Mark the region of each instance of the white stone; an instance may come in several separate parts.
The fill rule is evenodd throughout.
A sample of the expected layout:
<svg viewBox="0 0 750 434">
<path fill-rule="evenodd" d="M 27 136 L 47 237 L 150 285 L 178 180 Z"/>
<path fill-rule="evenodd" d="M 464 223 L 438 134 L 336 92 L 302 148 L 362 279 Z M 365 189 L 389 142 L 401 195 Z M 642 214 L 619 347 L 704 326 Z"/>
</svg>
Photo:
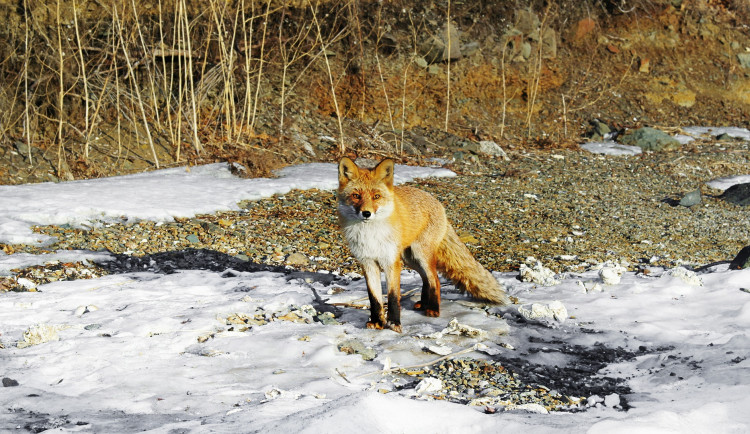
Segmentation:
<svg viewBox="0 0 750 434">
<path fill-rule="evenodd" d="M 608 407 L 612 408 L 616 406 L 619 406 L 621 401 L 619 395 L 615 393 L 608 395 L 604 398 L 604 405 Z"/>
<path fill-rule="evenodd" d="M 703 286 L 702 279 L 693 271 L 687 269 L 683 267 L 676 267 L 669 270 L 664 274 L 671 276 L 679 278 L 686 283 L 690 285 L 697 286 Z"/>
<path fill-rule="evenodd" d="M 443 389 L 443 385 L 441 380 L 437 378 L 431 377 L 427 377 L 420 381 L 417 385 L 415 390 L 418 395 L 422 395 L 438 393 Z"/>
<path fill-rule="evenodd" d="M 520 269 L 520 276 L 522 281 L 527 282 L 531 282 L 539 284 L 543 286 L 553 286 L 559 284 L 560 282 L 554 278 L 555 274 L 553 271 L 548 268 L 544 267 L 540 261 L 536 261 L 531 267 L 526 264 L 521 264 Z"/>
</svg>

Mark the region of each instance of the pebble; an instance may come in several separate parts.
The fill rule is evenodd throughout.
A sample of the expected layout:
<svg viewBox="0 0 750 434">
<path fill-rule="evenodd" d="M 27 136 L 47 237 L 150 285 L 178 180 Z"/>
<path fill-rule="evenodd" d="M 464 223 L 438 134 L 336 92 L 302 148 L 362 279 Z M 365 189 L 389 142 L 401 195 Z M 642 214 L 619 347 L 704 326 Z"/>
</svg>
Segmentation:
<svg viewBox="0 0 750 434">
<path fill-rule="evenodd" d="M 684 195 L 682 199 L 679 201 L 679 205 L 686 207 L 691 207 L 700 204 L 702 201 L 702 195 L 700 189 L 696 189 Z"/>
<path fill-rule="evenodd" d="M 660 201 L 678 191 L 688 191 L 705 182 L 709 167 L 711 178 L 745 174 L 750 145 L 739 140 L 721 144 L 723 151 L 710 142 L 694 141 L 676 151 L 652 153 L 647 158 L 598 156 L 576 150 L 555 150 L 555 158 L 546 151 L 508 150 L 509 161 L 486 157 L 464 169 L 461 162 L 449 167 L 462 173 L 454 178 L 437 178 L 410 184 L 434 194 L 444 205 L 454 228 L 482 242 L 467 246 L 481 264 L 493 271 L 518 271 L 526 257 L 533 255 L 553 272 L 580 271 L 580 264 L 571 264 L 569 258 L 576 256 L 593 263 L 623 257 L 631 264 L 627 269 L 634 271 L 649 258 L 656 258 L 652 265 L 672 268 L 680 263 L 703 264 L 732 259 L 750 237 L 750 222 L 736 205 L 705 195 L 702 207 L 691 207 L 692 213 L 684 213 Z M 44 253 L 60 250 L 74 249 L 143 255 L 202 247 L 256 263 L 282 264 L 295 252 L 314 259 L 303 265 L 290 265 L 303 271 L 327 271 L 343 275 L 360 275 L 360 266 L 349 252 L 338 229 L 335 195 L 330 191 L 296 191 L 256 201 L 242 201 L 238 211 L 225 211 L 167 222 L 100 223 L 86 229 L 63 226 L 37 226 L 34 230 L 58 239 L 48 247 L 0 244 L 0 249 L 7 253 Z M 19 286 L 0 277 L 0 290 L 27 290 Z M 570 236 L 572 226 L 583 228 L 584 236 Z M 523 198 L 532 191 L 537 200 Z"/>
<path fill-rule="evenodd" d="M 551 269 L 544 267 L 540 261 L 527 261 L 527 263 L 520 264 L 520 279 L 524 282 L 530 282 L 545 286 L 553 286 L 561 283 L 555 279 L 555 274 Z M 526 264 L 531 262 L 531 266 Z"/>
<path fill-rule="evenodd" d="M 374 360 L 377 355 L 377 353 L 374 349 L 366 347 L 363 343 L 356 339 L 348 339 L 338 344 L 338 350 L 347 354 L 358 354 L 365 360 L 369 361 Z"/>
<path fill-rule="evenodd" d="M 5 377 L 2 379 L 2 383 L 3 387 L 14 387 L 19 386 L 19 382 L 15 380 L 10 378 Z"/>
<path fill-rule="evenodd" d="M 680 147 L 680 142 L 665 132 L 649 127 L 643 127 L 630 132 L 619 138 L 620 142 L 626 145 L 634 146 L 638 146 L 644 150 L 657 151 L 667 151 L 674 150 Z"/>
<path fill-rule="evenodd" d="M 580 409 L 582 399 L 564 396 L 541 385 L 523 383 L 516 375 L 504 368 L 499 362 L 466 358 L 458 359 L 446 360 L 417 372 L 409 372 L 402 370 L 400 374 L 416 377 L 417 381 L 414 386 L 418 395 L 457 403 L 487 407 L 499 407 L 507 409 L 522 409 L 526 406 L 542 412 Z"/>
<path fill-rule="evenodd" d="M 603 401 L 605 406 L 612 408 L 613 408 L 620 405 L 620 397 L 618 394 L 614 393 L 613 394 L 607 395 L 604 399 Z"/>
<path fill-rule="evenodd" d="M 599 270 L 598 274 L 600 279 L 603 284 L 608 285 L 615 285 L 620 283 L 623 272 L 626 271 L 624 267 L 604 267 Z"/>
</svg>

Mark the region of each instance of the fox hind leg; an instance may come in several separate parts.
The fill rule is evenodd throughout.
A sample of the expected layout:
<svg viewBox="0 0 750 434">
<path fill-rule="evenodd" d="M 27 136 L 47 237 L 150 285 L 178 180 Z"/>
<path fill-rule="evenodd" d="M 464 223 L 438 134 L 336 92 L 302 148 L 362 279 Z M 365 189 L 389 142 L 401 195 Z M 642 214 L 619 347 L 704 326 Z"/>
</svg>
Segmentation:
<svg viewBox="0 0 750 434">
<path fill-rule="evenodd" d="M 408 266 L 418 272 L 423 281 L 421 299 L 413 306 L 418 310 L 424 310 L 426 316 L 435 317 L 439 317 L 441 300 L 440 293 L 440 283 L 436 266 L 436 259 L 433 255 L 429 258 L 421 252 L 412 248 L 408 248 L 404 253 L 404 258 Z"/>
</svg>

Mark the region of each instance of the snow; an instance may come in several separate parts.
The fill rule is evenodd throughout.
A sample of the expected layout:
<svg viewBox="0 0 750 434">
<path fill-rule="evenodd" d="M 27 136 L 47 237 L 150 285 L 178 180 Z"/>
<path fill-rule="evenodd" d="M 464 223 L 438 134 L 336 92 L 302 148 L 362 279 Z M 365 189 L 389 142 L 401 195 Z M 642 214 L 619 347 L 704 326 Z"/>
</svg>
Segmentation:
<svg viewBox="0 0 750 434">
<path fill-rule="evenodd" d="M 750 140 L 750 130 L 738 127 L 685 127 L 682 131 L 691 136 L 698 136 L 709 135 L 715 137 L 725 134 L 733 138 L 745 140 Z"/>
<path fill-rule="evenodd" d="M 737 176 L 731 176 L 719 178 L 710 181 L 706 183 L 709 187 L 723 191 L 734 185 L 744 183 L 750 183 L 750 175 L 739 175 Z"/>
<path fill-rule="evenodd" d="M 681 129 L 684 134 L 677 134 L 673 136 L 679 143 L 684 145 L 693 141 L 698 138 L 705 136 L 717 137 L 723 134 L 733 138 L 750 141 L 750 130 L 744 128 L 734 127 L 684 127 Z M 606 155 L 616 156 L 620 155 L 629 156 L 633 156 L 642 153 L 641 147 L 635 146 L 625 145 L 612 140 L 604 140 L 588 142 L 580 145 L 581 148 L 592 153 Z"/>
<path fill-rule="evenodd" d="M 600 264 L 583 273 L 558 274 L 552 287 L 518 280 L 515 272 L 495 275 L 525 308 L 536 305 L 567 312 L 567 317 L 517 322 L 518 306 L 499 308 L 507 319 L 486 313 L 446 283 L 440 318 L 428 318 L 411 308 L 414 295 L 403 300 L 403 333 L 365 329 L 369 311 L 340 306 L 339 326 L 304 321 L 317 292 L 327 302 L 367 303 L 365 282 L 343 278 L 330 283 L 319 274 L 296 279 L 282 273 L 186 270 L 167 275 L 144 271 L 41 285 L 38 292 L 0 293 L 0 378 L 19 382 L 0 389 L 0 432 L 43 427 L 51 431 L 114 432 L 391 432 L 678 433 L 687 432 L 742 433 L 750 430 L 750 292 L 750 270 L 730 270 L 722 264 L 703 271 L 651 269 L 648 275 L 623 272 L 617 283 L 602 285 L 599 270 L 613 265 Z M 238 201 L 289 192 L 291 188 L 335 188 L 336 166 L 316 164 L 288 168 L 275 179 L 238 179 L 222 165 L 169 169 L 145 174 L 67 183 L 0 187 L 0 199 L 6 205 L 0 212 L 0 241 L 44 242 L 28 228 L 33 224 L 90 225 L 109 220 L 168 219 L 235 208 Z M 513 357 L 542 359 L 545 355 L 523 353 L 531 336 L 548 336 L 576 345 L 651 349 L 635 358 L 608 365 L 600 374 L 624 378 L 633 393 L 627 396 L 601 396 L 598 404 L 580 413 L 536 412 L 534 406 L 484 415 L 483 409 L 426 398 L 434 384 L 425 384 L 421 398 L 413 389 L 394 390 L 391 380 L 377 372 L 387 367 L 422 364 L 440 357 L 422 348 L 463 351 L 478 343 Z M 68 251 L 36 256 L 0 254 L 0 273 L 7 275 L 12 268 L 51 261 L 108 260 L 110 256 L 102 252 Z M 337 344 L 355 338 L 378 355 L 371 361 L 338 351 Z M 451 176 L 449 171 L 396 166 L 402 181 L 415 176 Z M 443 333 L 455 317 L 457 323 L 485 332 L 471 335 Z M 404 270 L 403 291 L 422 287 L 418 276 Z M 257 325 L 228 324 L 227 319 L 242 316 L 259 321 Z M 25 345 L 24 332 L 43 331 L 33 345 Z M 627 412 L 614 407 L 623 398 L 632 406 Z M 492 357 L 480 350 L 466 353 L 477 358 Z"/>
<path fill-rule="evenodd" d="M 242 179 L 233 176 L 227 164 L 218 163 L 201 166 L 172 168 L 134 175 L 58 183 L 47 183 L 12 186 L 0 186 L 0 196 L 5 209 L 0 212 L 0 242 L 37 244 L 49 241 L 49 237 L 34 233 L 28 228 L 32 225 L 66 224 L 78 227 L 108 220 L 136 220 L 171 221 L 176 217 L 191 217 L 197 214 L 238 209 L 238 200 L 255 200 L 275 194 L 284 194 L 294 189 L 335 189 L 338 183 L 336 166 L 331 164 L 313 163 L 285 168 L 279 171 L 277 178 Z M 456 176 L 453 172 L 445 169 L 405 166 L 398 166 L 394 181 L 401 183 L 425 176 Z"/>
<path fill-rule="evenodd" d="M 642 149 L 638 146 L 634 146 L 621 144 L 612 140 L 605 140 L 603 141 L 598 141 L 585 143 L 580 145 L 581 148 L 592 153 L 605 155 L 618 156 L 624 155 L 629 156 L 637 155 L 642 153 Z"/>
</svg>

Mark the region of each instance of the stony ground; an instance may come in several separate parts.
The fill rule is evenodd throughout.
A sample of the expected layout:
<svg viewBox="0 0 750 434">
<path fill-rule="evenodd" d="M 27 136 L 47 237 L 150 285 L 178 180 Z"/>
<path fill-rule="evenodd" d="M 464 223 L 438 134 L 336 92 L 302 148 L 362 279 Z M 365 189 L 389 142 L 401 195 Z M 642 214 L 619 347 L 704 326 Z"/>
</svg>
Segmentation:
<svg viewBox="0 0 750 434">
<path fill-rule="evenodd" d="M 705 183 L 720 176 L 746 174 L 750 163 L 749 143 L 708 139 L 682 146 L 678 151 L 646 153 L 634 157 L 603 156 L 579 150 L 509 152 L 510 160 L 482 158 L 480 164 L 471 163 L 475 156 L 451 167 L 460 174 L 455 178 L 425 179 L 416 185 L 432 193 L 444 203 L 451 221 L 480 262 L 493 271 L 512 271 L 532 255 L 557 272 L 583 270 L 590 264 L 612 260 L 634 270 L 652 265 L 674 266 L 680 264 L 695 267 L 718 261 L 730 261 L 750 239 L 750 223 L 746 217 L 747 208 L 722 201 Z M 137 256 L 194 248 L 214 250 L 258 263 L 289 266 L 308 271 L 325 270 L 341 273 L 359 272 L 358 267 L 339 235 L 333 191 L 299 191 L 254 202 L 241 203 L 242 210 L 205 215 L 163 224 L 145 221 L 131 224 L 105 223 L 92 228 L 38 227 L 36 231 L 57 237 L 58 242 L 43 248 L 22 245 L 0 246 L 7 252 L 33 252 L 62 249 L 103 250 Z M 698 188 L 703 192 L 702 203 L 689 208 L 675 204 L 683 195 Z"/>
<path fill-rule="evenodd" d="M 750 221 L 746 218 L 747 208 L 726 202 L 704 183 L 721 176 L 746 174 L 750 163 L 750 142 L 706 138 L 667 152 L 647 152 L 637 156 L 602 156 L 578 149 L 561 149 L 553 151 L 516 150 L 508 152 L 508 159 L 470 156 L 450 166 L 460 174 L 455 178 L 425 179 L 415 184 L 435 195 L 445 204 L 450 220 L 480 262 L 493 271 L 514 271 L 532 255 L 557 272 L 580 272 L 592 264 L 610 260 L 647 274 L 651 265 L 697 267 L 714 262 L 731 260 L 750 239 Z M 57 237 L 57 242 L 48 246 L 0 245 L 6 253 L 28 252 L 35 253 L 65 249 L 105 250 L 118 255 L 116 260 L 101 267 L 83 263 L 50 263 L 17 271 L 16 277 L 0 277 L 0 291 L 23 290 L 24 282 L 36 285 L 56 280 L 89 278 L 146 267 L 155 272 L 169 272 L 175 267 L 246 270 L 291 268 L 300 270 L 358 274 L 359 268 L 342 241 L 336 220 L 334 191 L 294 191 L 286 195 L 240 203 L 241 211 L 215 213 L 167 223 L 141 222 L 128 224 L 106 223 L 84 228 L 52 226 L 37 227 L 36 231 Z M 436 399 L 481 406 L 492 412 L 496 405 L 515 406 L 530 411 L 580 411 L 604 401 L 610 407 L 627 409 L 628 388 L 621 380 L 597 374 L 604 365 L 637 356 L 618 348 L 567 346 L 554 339 L 536 343 L 540 351 L 553 351 L 572 356 L 571 364 L 554 368 L 531 364 L 524 358 L 498 357 L 492 361 L 469 359 L 446 360 L 441 363 L 392 373 L 398 389 L 421 389 L 437 378 L 443 383 Z M 680 197 L 700 188 L 703 202 L 689 208 L 678 204 Z M 317 274 L 334 279 L 334 274 Z"/>
</svg>

